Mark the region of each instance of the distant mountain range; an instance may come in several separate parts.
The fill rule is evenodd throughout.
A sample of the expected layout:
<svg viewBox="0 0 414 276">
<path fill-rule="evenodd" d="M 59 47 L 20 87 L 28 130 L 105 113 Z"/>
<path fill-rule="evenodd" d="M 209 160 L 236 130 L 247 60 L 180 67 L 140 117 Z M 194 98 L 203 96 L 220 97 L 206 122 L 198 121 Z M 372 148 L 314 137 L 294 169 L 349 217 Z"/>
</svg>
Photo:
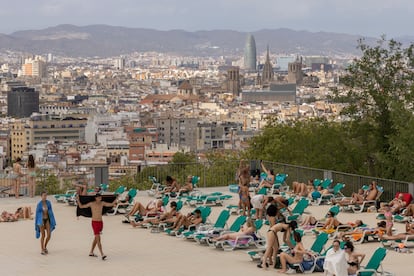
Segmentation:
<svg viewBox="0 0 414 276">
<path fill-rule="evenodd" d="M 198 31 L 194 32 L 179 30 L 162 31 L 150 29 L 120 27 L 103 25 L 76 26 L 72 25 L 60 25 L 40 30 L 29 30 L 15 32 L 9 35 L 0 34 L 0 50 L 11 50 L 39 54 L 51 53 L 58 55 L 77 57 L 91 57 L 96 56 L 103 57 L 116 56 L 136 52 L 143 52 L 152 51 L 185 55 L 202 55 L 223 56 L 242 53 L 244 49 L 247 33 L 229 30 Z M 357 41 L 361 36 L 345 34 L 322 32 L 297 31 L 288 29 L 269 29 L 251 32 L 255 38 L 258 53 L 262 53 L 268 44 L 272 53 L 278 53 L 310 55 L 340 55 L 357 54 L 360 52 L 356 49 Z M 375 42 L 378 38 L 366 37 L 366 42 L 370 44 Z M 413 40 L 409 36 L 403 40 Z"/>
</svg>

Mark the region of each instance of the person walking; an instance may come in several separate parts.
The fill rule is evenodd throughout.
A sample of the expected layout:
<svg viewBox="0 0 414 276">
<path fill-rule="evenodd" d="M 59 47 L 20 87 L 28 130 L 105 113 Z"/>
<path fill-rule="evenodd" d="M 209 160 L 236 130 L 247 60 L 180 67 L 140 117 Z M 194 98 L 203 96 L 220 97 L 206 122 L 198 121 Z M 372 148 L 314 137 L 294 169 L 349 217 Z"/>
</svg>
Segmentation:
<svg viewBox="0 0 414 276">
<path fill-rule="evenodd" d="M 47 194 L 44 190 L 41 194 L 41 199 L 38 203 L 36 209 L 35 220 L 35 224 L 36 238 L 40 237 L 41 247 L 41 255 L 47 255 L 48 251 L 47 246 L 51 238 L 51 232 L 55 229 L 56 225 L 55 217 L 53 211 L 51 203 L 47 198 Z"/>
<path fill-rule="evenodd" d="M 91 257 L 97 257 L 94 252 L 97 245 L 101 255 L 102 260 L 105 260 L 107 257 L 103 252 L 101 240 L 101 233 L 103 229 L 103 219 L 102 221 L 103 209 L 105 207 L 113 207 L 117 204 L 116 199 L 111 203 L 106 202 L 102 201 L 102 196 L 99 192 L 95 196 L 95 200 L 86 204 L 82 204 L 79 199 L 79 194 L 77 197 L 77 201 L 78 207 L 82 209 L 85 208 L 90 208 L 92 215 L 92 227 L 94 235 L 94 239 L 92 245 L 89 255 Z"/>
</svg>

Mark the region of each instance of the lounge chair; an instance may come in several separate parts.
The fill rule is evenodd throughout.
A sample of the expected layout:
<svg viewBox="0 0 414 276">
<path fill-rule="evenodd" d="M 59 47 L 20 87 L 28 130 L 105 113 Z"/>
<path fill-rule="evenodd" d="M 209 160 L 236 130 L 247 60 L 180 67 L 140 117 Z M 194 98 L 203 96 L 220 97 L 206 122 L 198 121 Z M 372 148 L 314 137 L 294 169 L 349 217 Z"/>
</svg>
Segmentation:
<svg viewBox="0 0 414 276">
<path fill-rule="evenodd" d="M 328 234 L 324 233 L 320 233 L 315 240 L 313 244 L 309 250 L 312 253 L 309 260 L 305 260 L 301 263 L 297 264 L 290 264 L 289 266 L 302 272 L 303 273 L 312 273 L 315 269 L 317 265 L 319 259 L 321 259 L 317 257 L 321 256 L 321 253 L 325 246 L 328 240 Z"/>
<path fill-rule="evenodd" d="M 368 262 L 367 265 L 358 270 L 356 274 L 358 276 L 370 276 L 379 274 L 382 275 L 393 275 L 392 273 L 386 272 L 383 270 L 382 266 L 382 262 L 384 259 L 386 255 L 387 251 L 384 247 L 380 247 L 375 250 L 375 251 Z"/>
<path fill-rule="evenodd" d="M 252 246 L 254 246 L 259 247 L 257 246 L 263 247 L 265 242 L 265 240 L 260 237 L 259 232 L 259 231 L 263 225 L 263 221 L 261 220 L 257 220 L 253 223 L 255 223 L 256 230 L 254 234 L 240 236 L 233 240 L 226 240 L 218 241 L 214 243 L 215 248 L 219 249 L 223 249 L 225 251 L 231 251 L 237 249 L 246 249 Z"/>
<path fill-rule="evenodd" d="M 164 185 L 163 185 L 153 176 L 149 176 L 149 180 L 150 180 L 152 184 L 151 188 L 147 191 L 149 196 L 154 196 L 164 189 Z"/>
<path fill-rule="evenodd" d="M 290 215 L 286 217 L 286 221 L 289 222 L 294 220 L 298 220 L 303 213 L 306 208 L 307 208 L 309 204 L 309 200 L 305 198 L 301 198 L 296 205 L 292 210 Z"/>
<path fill-rule="evenodd" d="M 211 213 L 211 207 L 207 206 L 200 206 L 196 209 L 198 209 L 201 211 L 201 215 L 202 221 L 199 225 L 191 225 L 186 229 L 188 230 L 182 229 L 181 229 L 178 231 L 171 231 L 175 233 L 169 233 L 171 234 L 169 235 L 174 234 L 178 237 L 186 238 L 191 236 L 202 226 L 210 223 L 208 219 Z"/>
<path fill-rule="evenodd" d="M 76 192 L 76 190 L 72 189 L 71 190 L 67 190 L 64 194 L 58 194 L 54 195 L 54 199 L 55 198 L 57 202 L 62 203 L 66 203 L 70 197 L 71 198 Z"/>
<path fill-rule="evenodd" d="M 127 194 L 129 198 L 128 202 L 123 202 L 125 203 L 119 202 L 118 202 L 116 206 L 113 208 L 112 212 L 107 212 L 107 215 L 115 215 L 118 213 L 125 214 L 127 211 L 131 206 L 135 197 L 137 194 L 137 189 L 133 188 L 129 190 Z"/>
<path fill-rule="evenodd" d="M 9 196 L 9 193 L 7 193 L 10 189 L 11 191 L 11 186 L 3 186 L 5 187 L 1 187 L 0 190 L 0 197 L 4 197 Z"/>
<path fill-rule="evenodd" d="M 222 210 L 217 219 L 215 223 L 211 225 L 212 224 L 205 224 L 199 227 L 195 232 L 191 233 L 191 235 L 185 234 L 184 236 L 188 239 L 192 239 L 196 237 L 197 235 L 197 239 L 200 239 L 208 234 L 212 233 L 216 233 L 224 230 L 227 224 L 227 222 L 230 216 L 230 214 L 228 210 L 224 209 L 225 210 Z"/>
<path fill-rule="evenodd" d="M 350 205 L 352 211 L 356 213 L 361 213 L 365 211 L 372 206 L 374 206 L 376 209 L 377 202 L 381 196 L 384 190 L 383 191 L 383 187 L 379 186 L 377 186 L 378 193 L 375 199 L 376 200 L 365 200 L 361 205 L 357 204 Z"/>
<path fill-rule="evenodd" d="M 207 206 L 210 205 L 214 206 L 217 205 L 223 205 L 225 199 L 226 200 L 232 198 L 232 196 L 223 194 L 220 192 L 212 192 L 214 193 L 204 194 L 200 193 L 197 195 L 190 196 L 186 197 L 186 203 L 192 206 L 199 205 Z"/>
<path fill-rule="evenodd" d="M 247 217 L 245 216 L 238 216 L 232 224 L 226 231 L 226 229 L 218 230 L 220 229 L 215 229 L 206 234 L 199 235 L 195 235 L 194 238 L 199 244 L 201 244 L 205 243 L 213 247 L 215 245 L 214 244 L 211 239 L 215 237 L 217 237 L 225 233 L 238 232 L 243 224 L 246 222 Z"/>
<path fill-rule="evenodd" d="M 330 203 L 332 199 L 339 200 L 344 197 L 344 196 L 341 191 L 345 186 L 345 184 L 341 183 L 337 183 L 333 188 L 332 193 L 328 194 L 321 195 L 320 197 L 314 200 L 313 199 L 312 205 L 320 205 L 324 203 Z"/>
<path fill-rule="evenodd" d="M 286 180 L 288 176 L 288 174 L 277 174 L 275 177 L 274 183 L 272 186 L 271 190 L 271 194 L 275 194 L 275 193 L 284 191 L 285 192 L 289 190 L 289 186 L 287 185 Z"/>
</svg>

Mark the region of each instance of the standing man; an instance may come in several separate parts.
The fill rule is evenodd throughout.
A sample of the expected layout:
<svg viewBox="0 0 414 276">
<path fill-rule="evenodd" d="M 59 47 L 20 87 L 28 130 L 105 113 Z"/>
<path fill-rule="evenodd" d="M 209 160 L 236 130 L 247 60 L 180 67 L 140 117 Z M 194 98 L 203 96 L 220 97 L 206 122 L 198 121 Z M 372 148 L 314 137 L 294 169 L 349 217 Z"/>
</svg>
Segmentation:
<svg viewBox="0 0 414 276">
<path fill-rule="evenodd" d="M 95 196 L 95 201 L 90 202 L 86 204 L 82 204 L 79 199 L 79 196 L 77 196 L 77 203 L 79 208 L 90 208 L 92 215 L 92 227 L 94 234 L 94 238 L 90 252 L 89 256 L 93 257 L 97 257 L 94 252 L 95 247 L 97 246 L 101 254 L 102 260 L 104 260 L 108 257 L 103 253 L 100 234 L 103 228 L 103 222 L 102 217 L 103 211 L 103 207 L 114 207 L 116 204 L 116 199 L 111 203 L 106 202 L 102 201 L 102 196 L 99 192 Z"/>
</svg>

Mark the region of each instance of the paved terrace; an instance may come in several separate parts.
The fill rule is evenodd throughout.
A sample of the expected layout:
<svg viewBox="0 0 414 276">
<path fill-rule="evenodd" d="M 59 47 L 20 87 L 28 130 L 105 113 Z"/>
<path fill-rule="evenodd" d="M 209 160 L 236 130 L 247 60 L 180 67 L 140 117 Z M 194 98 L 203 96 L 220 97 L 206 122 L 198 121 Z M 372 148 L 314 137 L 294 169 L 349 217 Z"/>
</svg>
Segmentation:
<svg viewBox="0 0 414 276">
<path fill-rule="evenodd" d="M 104 253 L 109 257 L 105 262 L 98 258 L 87 257 L 93 237 L 90 219 L 80 217 L 78 220 L 75 216 L 75 208 L 66 204 L 56 203 L 53 197 L 48 196 L 52 202 L 57 222 L 57 227 L 53 234 L 52 239 L 48 247 L 49 255 L 45 256 L 41 255 L 39 240 L 35 239 L 34 220 L 25 220 L 8 223 L 0 223 L 1 248 L 0 253 L 1 275 L 133 275 L 168 275 L 172 276 L 213 275 L 278 275 L 275 269 L 262 270 L 256 267 L 256 263 L 252 262 L 244 250 L 238 250 L 231 252 L 226 252 L 162 234 L 154 234 L 146 229 L 134 229 L 128 224 L 121 223 L 122 215 L 104 216 L 104 228 L 102 237 Z M 406 254 L 389 251 L 383 263 L 384 270 L 390 271 L 399 276 L 414 275 L 412 271 L 414 267 L 412 254 Z M 23 197 L 19 199 L 11 198 L 0 198 L 0 210 L 14 211 L 21 206 L 31 206 L 33 211 L 40 197 L 32 198 Z M 340 213 L 338 217 L 340 221 L 345 222 L 361 219 L 367 224 L 372 226 L 376 224 L 375 214 L 371 213 L 356 214 L 348 213 Z M 363 264 L 365 264 L 379 243 L 373 242 L 356 246 L 356 250 L 368 254 Z M 311 206 L 306 210 L 318 218 L 323 217 L 330 206 Z M 139 200 L 146 204 L 150 199 L 145 191 L 139 191 L 138 196 Z M 315 237 L 308 234 L 304 238 L 304 244 L 308 249 L 312 243 Z M 212 222 L 217 217 L 222 207 L 213 207 L 211 217 Z M 215 191 L 228 192 L 227 187 L 201 189 L 206 192 Z M 403 231 L 404 225 L 396 223 L 397 231 Z M 182 212 L 186 212 L 194 208 L 185 206 Z M 236 195 L 228 203 L 237 203 Z M 264 226 L 260 232 L 265 234 L 268 227 Z M 229 221 L 233 221 L 236 216 L 232 216 Z M 321 272 L 312 275 L 323 275 Z"/>
</svg>

